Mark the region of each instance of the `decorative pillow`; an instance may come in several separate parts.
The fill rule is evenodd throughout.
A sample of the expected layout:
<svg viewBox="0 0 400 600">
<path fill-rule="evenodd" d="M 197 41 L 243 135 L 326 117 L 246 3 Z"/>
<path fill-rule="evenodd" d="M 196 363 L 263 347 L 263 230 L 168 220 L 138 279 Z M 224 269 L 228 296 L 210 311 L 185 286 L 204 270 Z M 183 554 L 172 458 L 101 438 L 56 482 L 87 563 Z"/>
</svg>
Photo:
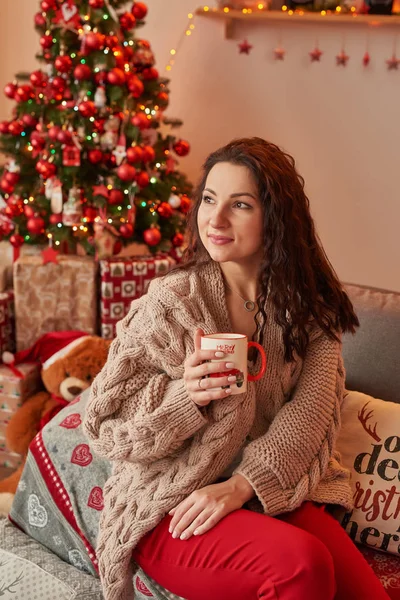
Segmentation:
<svg viewBox="0 0 400 600">
<path fill-rule="evenodd" d="M 342 414 L 342 427 L 336 448 L 341 452 L 344 465 L 351 471 L 351 482 L 353 490 L 354 510 L 340 515 L 340 521 L 353 540 L 378 550 L 389 552 L 399 556 L 400 550 L 400 405 L 374 398 L 358 392 L 349 392 L 344 399 Z"/>
</svg>

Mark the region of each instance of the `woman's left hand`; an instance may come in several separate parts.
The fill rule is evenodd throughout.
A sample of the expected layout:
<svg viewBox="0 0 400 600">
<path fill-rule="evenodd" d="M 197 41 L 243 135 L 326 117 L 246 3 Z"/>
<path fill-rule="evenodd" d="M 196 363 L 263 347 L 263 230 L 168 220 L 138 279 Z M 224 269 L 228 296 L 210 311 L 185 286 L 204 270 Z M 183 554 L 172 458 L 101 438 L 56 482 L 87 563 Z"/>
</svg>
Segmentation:
<svg viewBox="0 0 400 600">
<path fill-rule="evenodd" d="M 251 485 L 243 476 L 236 474 L 226 481 L 207 486 L 190 494 L 185 500 L 168 513 L 173 516 L 169 530 L 174 538 L 188 539 L 193 535 L 200 535 L 208 531 L 218 523 L 223 517 L 240 508 L 255 494 Z"/>
</svg>

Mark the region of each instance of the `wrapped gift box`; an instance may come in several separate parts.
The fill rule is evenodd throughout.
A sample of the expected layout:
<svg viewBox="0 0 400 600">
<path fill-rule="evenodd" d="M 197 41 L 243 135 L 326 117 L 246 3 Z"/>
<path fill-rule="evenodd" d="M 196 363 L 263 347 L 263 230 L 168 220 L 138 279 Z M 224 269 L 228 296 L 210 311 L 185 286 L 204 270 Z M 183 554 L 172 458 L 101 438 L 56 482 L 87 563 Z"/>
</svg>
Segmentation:
<svg viewBox="0 0 400 600">
<path fill-rule="evenodd" d="M 42 256 L 21 256 L 14 265 L 15 310 L 16 322 L 16 343 L 18 351 L 30 347 L 45 333 L 53 331 L 72 330 L 80 330 L 90 334 L 96 334 L 98 329 L 97 263 L 90 257 L 59 255 L 57 263 L 49 262 L 44 265 Z"/>
<path fill-rule="evenodd" d="M 16 453 L 12 452 L 7 449 L 6 441 L 2 434 L 0 437 L 0 467 L 10 468 L 14 470 L 19 466 L 22 460 L 22 457 Z"/>
<path fill-rule="evenodd" d="M 4 351 L 15 352 L 15 331 L 14 308 L 14 294 L 12 290 L 9 290 L 0 294 L 0 358 Z"/>
<path fill-rule="evenodd" d="M 151 280 L 156 276 L 166 274 L 176 263 L 174 259 L 166 253 L 153 256 L 117 257 L 100 260 L 101 286 L 101 303 L 100 307 L 101 321 L 101 335 L 106 339 L 114 339 L 116 331 L 116 323 L 128 313 L 132 301 L 145 293 Z"/>
</svg>

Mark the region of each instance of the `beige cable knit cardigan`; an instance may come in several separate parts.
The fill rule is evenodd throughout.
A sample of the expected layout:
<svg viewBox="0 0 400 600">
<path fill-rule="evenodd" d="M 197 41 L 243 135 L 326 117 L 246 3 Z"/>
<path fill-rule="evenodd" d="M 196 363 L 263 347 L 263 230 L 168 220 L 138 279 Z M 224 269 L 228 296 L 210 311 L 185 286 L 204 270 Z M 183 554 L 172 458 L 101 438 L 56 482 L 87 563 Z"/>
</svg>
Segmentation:
<svg viewBox="0 0 400 600">
<path fill-rule="evenodd" d="M 344 375 L 340 344 L 330 339 L 319 329 L 312 330 L 306 359 L 284 364 L 282 330 L 275 324 L 269 306 L 264 345 L 268 361 L 266 375 L 258 382 L 249 384 L 247 393 L 232 396 L 200 409 L 189 399 L 183 381 L 184 361 L 194 350 L 193 338 L 196 327 L 201 327 L 207 333 L 231 331 L 220 265 L 212 262 L 194 272 L 178 271 L 152 282 L 146 295 L 132 302 L 130 313 L 117 325 L 117 337 L 111 346 L 107 363 L 93 383 L 84 426 L 96 453 L 114 462 L 113 472 L 104 489 L 104 509 L 101 517 L 97 551 L 105 600 L 134 599 L 131 552 L 144 534 L 155 527 L 168 512 L 192 492 L 216 481 L 248 439 L 240 465 L 235 469 L 250 482 L 256 493 L 259 508 L 270 516 L 295 509 L 305 500 L 339 504 L 349 509 L 352 504 L 348 472 L 340 465 L 335 443 L 340 425 L 340 408 L 343 397 Z"/>
</svg>

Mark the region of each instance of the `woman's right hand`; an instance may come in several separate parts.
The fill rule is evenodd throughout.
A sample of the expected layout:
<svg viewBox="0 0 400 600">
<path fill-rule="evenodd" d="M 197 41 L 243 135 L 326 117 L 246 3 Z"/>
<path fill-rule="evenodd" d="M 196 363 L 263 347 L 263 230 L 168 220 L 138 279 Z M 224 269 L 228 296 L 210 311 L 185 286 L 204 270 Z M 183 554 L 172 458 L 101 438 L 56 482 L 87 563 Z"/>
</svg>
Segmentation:
<svg viewBox="0 0 400 600">
<path fill-rule="evenodd" d="M 224 353 L 211 350 L 201 350 L 201 337 L 205 334 L 201 329 L 197 329 L 194 336 L 195 348 L 194 353 L 185 361 L 184 370 L 184 381 L 190 398 L 199 406 L 207 406 L 211 401 L 223 399 L 230 395 L 231 391 L 230 387 L 226 387 L 236 382 L 236 375 L 220 377 L 209 377 L 210 374 L 223 372 L 233 370 L 234 364 L 230 362 L 223 362 Z M 221 362 L 208 362 L 206 361 L 221 359 Z"/>
</svg>

